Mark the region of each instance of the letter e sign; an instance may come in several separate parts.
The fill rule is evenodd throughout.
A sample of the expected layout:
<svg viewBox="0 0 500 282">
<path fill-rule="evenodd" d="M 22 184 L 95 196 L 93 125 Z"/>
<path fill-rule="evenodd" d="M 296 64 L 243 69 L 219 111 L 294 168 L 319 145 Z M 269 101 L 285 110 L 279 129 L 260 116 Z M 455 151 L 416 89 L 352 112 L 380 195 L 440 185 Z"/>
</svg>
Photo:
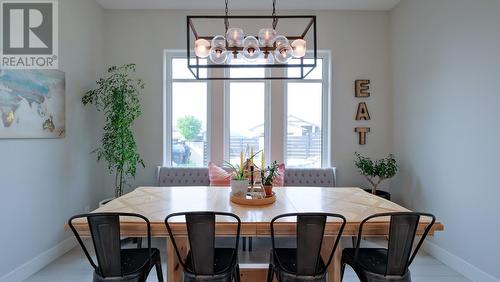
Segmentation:
<svg viewBox="0 0 500 282">
<path fill-rule="evenodd" d="M 363 98 L 370 97 L 370 80 L 355 80 L 355 97 Z"/>
</svg>

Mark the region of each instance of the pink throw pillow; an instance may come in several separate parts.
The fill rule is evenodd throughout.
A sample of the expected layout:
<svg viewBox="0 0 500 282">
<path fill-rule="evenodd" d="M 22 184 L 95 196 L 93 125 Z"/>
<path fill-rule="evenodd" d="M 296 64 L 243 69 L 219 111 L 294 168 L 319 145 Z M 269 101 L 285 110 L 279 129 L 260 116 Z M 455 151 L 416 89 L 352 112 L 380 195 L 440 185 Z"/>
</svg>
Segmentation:
<svg viewBox="0 0 500 282">
<path fill-rule="evenodd" d="M 279 175 L 274 178 L 273 181 L 273 185 L 276 186 L 284 186 L 285 168 L 285 164 L 283 163 L 279 165 L 277 170 Z"/>
<path fill-rule="evenodd" d="M 231 174 L 222 168 L 211 162 L 209 162 L 208 167 L 210 186 L 230 186 L 231 176 Z"/>
</svg>

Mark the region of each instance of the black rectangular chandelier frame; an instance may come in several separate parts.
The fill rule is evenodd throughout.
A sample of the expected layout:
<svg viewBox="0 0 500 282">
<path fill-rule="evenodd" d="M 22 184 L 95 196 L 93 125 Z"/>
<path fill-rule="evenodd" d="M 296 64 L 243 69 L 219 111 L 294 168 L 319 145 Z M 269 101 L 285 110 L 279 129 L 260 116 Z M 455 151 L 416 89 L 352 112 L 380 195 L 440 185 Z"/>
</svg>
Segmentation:
<svg viewBox="0 0 500 282">
<path fill-rule="evenodd" d="M 191 16 L 187 16 L 187 64 L 190 71 L 197 80 L 265 80 L 270 79 L 272 80 L 303 79 L 313 71 L 317 65 L 318 52 L 317 51 L 317 37 L 316 16 L 310 15 L 279 15 L 274 16 L 256 15 L 248 15 L 244 16 L 240 15 L 227 16 L 209 15 L 195 15 Z M 210 41 L 215 36 L 207 36 L 199 35 L 193 24 L 193 19 L 220 19 L 226 21 L 230 19 L 273 19 L 278 23 L 280 19 L 309 19 L 306 27 L 300 35 L 286 36 L 289 40 L 302 39 L 312 30 L 313 44 L 312 51 L 307 51 L 313 54 L 313 58 L 305 58 L 309 60 L 313 59 L 313 63 L 305 63 L 304 58 L 300 58 L 300 64 L 284 64 L 280 63 L 266 64 L 212 64 L 207 62 L 206 64 L 200 64 L 200 60 L 196 55 L 192 58 L 193 51 L 191 49 L 191 33 L 195 39 L 205 39 Z M 300 68 L 300 77 L 290 77 L 287 75 L 272 76 L 256 77 L 232 77 L 224 75 L 219 77 L 210 77 L 210 73 L 208 69 L 231 69 L 234 68 L 269 68 L 273 69 L 278 68 L 285 69 L 296 68 Z M 227 51 L 235 52 L 243 50 L 243 47 L 226 47 Z M 207 76 L 205 77 L 200 76 L 200 69 L 207 69 Z M 270 51 L 275 49 L 275 47 L 261 47 L 261 51 Z M 304 68 L 310 68 L 306 72 Z M 190 62 L 193 60 L 195 63 Z"/>
</svg>

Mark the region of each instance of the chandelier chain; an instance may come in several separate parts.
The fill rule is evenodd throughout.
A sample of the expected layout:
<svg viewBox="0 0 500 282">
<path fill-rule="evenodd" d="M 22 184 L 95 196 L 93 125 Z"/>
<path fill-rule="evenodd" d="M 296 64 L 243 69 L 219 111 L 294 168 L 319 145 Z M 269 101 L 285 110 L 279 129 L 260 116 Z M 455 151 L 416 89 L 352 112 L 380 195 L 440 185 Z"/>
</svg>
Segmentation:
<svg viewBox="0 0 500 282">
<path fill-rule="evenodd" d="M 273 21 L 272 23 L 273 29 L 276 29 L 277 24 L 278 20 L 276 16 L 276 4 L 277 0 L 272 0 L 272 13 Z M 226 33 L 229 28 L 229 22 L 227 17 L 229 13 L 228 6 L 228 4 L 229 0 L 225 0 L 225 13 L 226 19 L 225 17 L 224 22 L 226 31 Z"/>
<path fill-rule="evenodd" d="M 226 33 L 229 28 L 229 22 L 227 17 L 228 15 L 228 1 L 230 0 L 225 0 L 225 14 L 226 18 L 224 20 L 225 27 Z"/>
<path fill-rule="evenodd" d="M 272 11 L 273 21 L 272 23 L 273 29 L 276 29 L 277 24 L 278 20 L 276 16 L 276 0 L 273 0 L 272 3 Z"/>
</svg>

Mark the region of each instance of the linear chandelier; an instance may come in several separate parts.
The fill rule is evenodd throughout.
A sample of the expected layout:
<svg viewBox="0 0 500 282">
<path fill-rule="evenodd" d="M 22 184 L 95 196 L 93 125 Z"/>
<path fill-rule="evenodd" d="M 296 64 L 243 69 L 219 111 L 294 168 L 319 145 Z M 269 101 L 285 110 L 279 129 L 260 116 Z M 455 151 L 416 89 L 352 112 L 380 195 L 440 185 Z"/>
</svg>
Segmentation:
<svg viewBox="0 0 500 282">
<path fill-rule="evenodd" d="M 225 0 L 225 16 L 205 15 L 187 16 L 187 48 L 188 68 L 197 80 L 250 80 L 273 79 L 304 79 L 316 66 L 317 57 L 316 16 L 304 15 L 294 15 L 280 16 L 276 15 L 276 0 L 272 0 L 272 16 L 254 16 L 228 15 L 228 0 Z M 238 76 L 232 76 L 230 69 L 240 69 L 257 70 L 246 76 L 240 71 Z M 288 32 L 296 30 L 300 25 L 304 25 L 296 35 L 285 35 L 281 32 Z M 242 26 L 255 31 L 257 35 L 245 35 L 245 31 Z M 212 35 L 214 29 L 219 31 Z"/>
</svg>

